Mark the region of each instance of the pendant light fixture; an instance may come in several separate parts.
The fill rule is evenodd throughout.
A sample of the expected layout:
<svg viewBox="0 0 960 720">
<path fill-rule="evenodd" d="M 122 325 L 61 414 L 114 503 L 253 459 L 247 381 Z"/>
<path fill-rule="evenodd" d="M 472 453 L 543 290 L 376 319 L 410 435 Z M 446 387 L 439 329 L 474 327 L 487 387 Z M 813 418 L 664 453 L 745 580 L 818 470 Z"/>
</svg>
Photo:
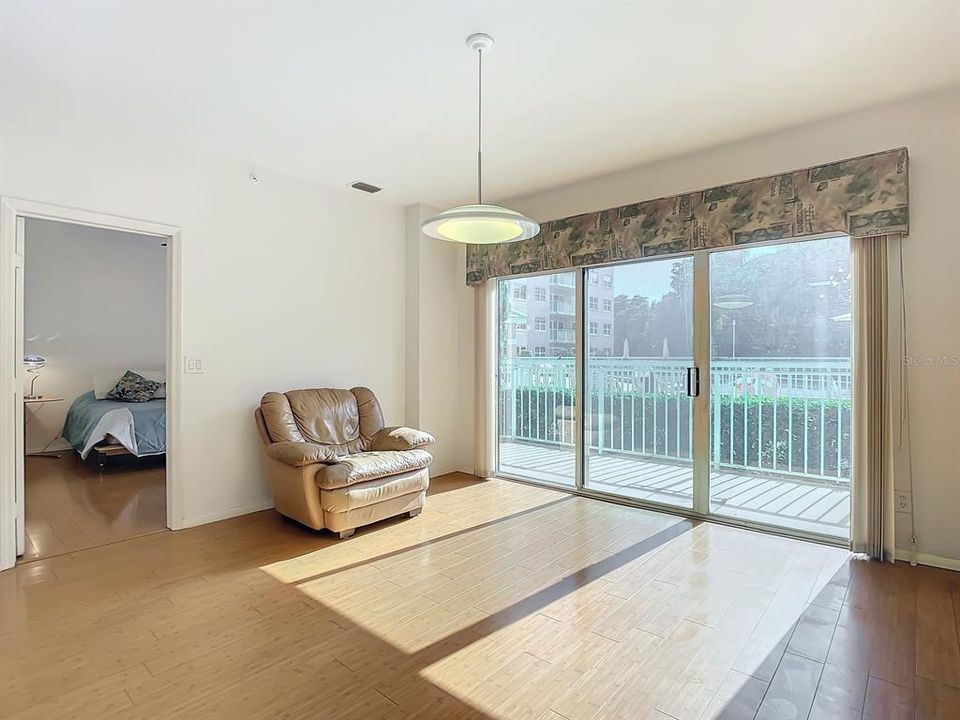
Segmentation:
<svg viewBox="0 0 960 720">
<path fill-rule="evenodd" d="M 428 236 L 438 239 L 469 244 L 490 244 L 523 240 L 536 236 L 540 230 L 540 224 L 518 212 L 500 206 L 483 203 L 482 188 L 482 55 L 494 45 L 494 39 L 487 34 L 477 33 L 467 37 L 466 45 L 478 54 L 478 141 L 477 164 L 477 203 L 452 208 L 426 220 L 422 225 L 422 231 Z"/>
</svg>

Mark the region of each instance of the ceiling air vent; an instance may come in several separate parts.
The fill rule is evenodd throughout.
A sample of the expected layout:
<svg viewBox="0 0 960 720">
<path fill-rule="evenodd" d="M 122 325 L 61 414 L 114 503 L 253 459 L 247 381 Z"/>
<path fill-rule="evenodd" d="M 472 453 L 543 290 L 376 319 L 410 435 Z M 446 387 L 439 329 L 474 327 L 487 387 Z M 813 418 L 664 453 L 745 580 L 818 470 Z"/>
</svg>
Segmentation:
<svg viewBox="0 0 960 720">
<path fill-rule="evenodd" d="M 358 181 L 351 184 L 350 187 L 371 194 L 379 192 L 383 189 L 376 186 L 362 181 Z"/>
</svg>

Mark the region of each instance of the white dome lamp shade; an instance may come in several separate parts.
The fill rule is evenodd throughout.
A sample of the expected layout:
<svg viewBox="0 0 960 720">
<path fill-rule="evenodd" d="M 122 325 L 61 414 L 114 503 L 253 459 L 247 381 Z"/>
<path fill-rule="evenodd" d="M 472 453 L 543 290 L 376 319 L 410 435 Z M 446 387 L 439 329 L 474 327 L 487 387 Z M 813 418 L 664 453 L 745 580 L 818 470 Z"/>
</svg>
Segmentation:
<svg viewBox="0 0 960 720">
<path fill-rule="evenodd" d="M 540 229 L 539 224 L 515 211 L 495 205 L 476 204 L 455 207 L 440 213 L 424 222 L 422 229 L 425 234 L 433 238 L 469 244 L 491 244 L 515 241 L 531 238 L 537 235 Z"/>
<path fill-rule="evenodd" d="M 478 142 L 477 165 L 477 204 L 459 206 L 446 210 L 426 220 L 422 225 L 423 233 L 434 238 L 454 242 L 479 245 L 518 241 L 534 237 L 541 231 L 538 223 L 516 211 L 496 205 L 484 204 L 482 200 L 482 60 L 483 52 L 490 49 L 495 42 L 491 36 L 477 32 L 467 38 L 467 46 L 478 53 Z"/>
</svg>

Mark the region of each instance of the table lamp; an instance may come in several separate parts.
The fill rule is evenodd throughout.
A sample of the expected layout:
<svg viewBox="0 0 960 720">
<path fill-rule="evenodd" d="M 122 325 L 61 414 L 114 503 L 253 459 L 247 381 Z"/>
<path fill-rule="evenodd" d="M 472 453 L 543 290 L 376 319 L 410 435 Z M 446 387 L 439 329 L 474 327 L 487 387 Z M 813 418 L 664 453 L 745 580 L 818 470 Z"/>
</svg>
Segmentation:
<svg viewBox="0 0 960 720">
<path fill-rule="evenodd" d="M 27 372 L 33 375 L 30 386 L 30 393 L 24 397 L 27 399 L 37 399 L 42 396 L 35 394 L 35 385 L 40 371 L 45 367 L 46 361 L 43 357 L 35 355 L 28 355 L 23 358 L 23 362 Z"/>
</svg>

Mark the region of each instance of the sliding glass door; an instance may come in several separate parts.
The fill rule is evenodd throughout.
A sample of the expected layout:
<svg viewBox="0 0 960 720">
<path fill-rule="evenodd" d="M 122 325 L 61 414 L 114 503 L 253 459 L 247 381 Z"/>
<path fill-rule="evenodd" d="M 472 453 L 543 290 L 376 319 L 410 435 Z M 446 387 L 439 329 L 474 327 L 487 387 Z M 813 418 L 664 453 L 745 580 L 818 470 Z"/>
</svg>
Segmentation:
<svg viewBox="0 0 960 720">
<path fill-rule="evenodd" d="M 851 319 L 849 239 L 843 237 L 717 252 L 710 257 L 711 339 L 710 386 L 711 447 L 710 452 L 710 513 L 805 532 L 845 538 L 849 536 L 851 448 Z"/>
<path fill-rule="evenodd" d="M 851 470 L 850 258 L 848 237 L 836 237 L 810 241 L 748 246 L 498 281 L 498 473 L 509 476 L 760 526 L 769 526 L 816 536 L 848 537 Z"/>
<path fill-rule="evenodd" d="M 585 289 L 585 387 L 584 438 L 585 460 L 584 485 L 587 489 L 688 509 L 693 509 L 693 456 L 692 433 L 693 403 L 687 388 L 688 371 L 693 364 L 693 259 L 689 256 L 586 270 Z"/>
<path fill-rule="evenodd" d="M 567 272 L 499 281 L 498 287 L 498 471 L 503 475 L 572 487 L 575 483 L 575 419 L 574 404 L 576 383 L 575 364 L 576 274 Z"/>
</svg>

